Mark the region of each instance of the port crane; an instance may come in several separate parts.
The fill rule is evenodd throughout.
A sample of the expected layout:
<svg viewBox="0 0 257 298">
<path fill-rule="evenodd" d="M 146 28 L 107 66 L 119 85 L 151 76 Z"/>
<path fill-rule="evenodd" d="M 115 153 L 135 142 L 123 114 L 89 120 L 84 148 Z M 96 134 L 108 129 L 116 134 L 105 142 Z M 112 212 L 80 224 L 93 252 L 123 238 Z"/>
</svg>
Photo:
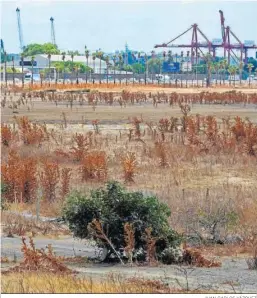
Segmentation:
<svg viewBox="0 0 257 298">
<path fill-rule="evenodd" d="M 227 59 L 229 66 L 231 62 L 231 58 L 239 63 L 241 62 L 245 64 L 247 63 L 247 54 L 249 49 L 257 49 L 257 47 L 254 43 L 250 44 L 243 43 L 236 35 L 231 29 L 229 25 L 225 27 L 225 20 L 224 16 L 223 11 L 219 10 L 220 15 L 221 29 L 221 35 L 222 37 L 221 42 L 210 41 L 197 24 L 194 24 L 188 29 L 171 40 L 169 42 L 155 45 L 154 48 L 187 48 L 191 49 L 191 59 L 192 65 L 194 62 L 194 57 L 197 64 L 197 57 L 201 52 L 204 57 L 203 49 L 207 49 L 209 54 L 215 57 L 217 48 L 223 49 L 224 53 L 224 58 Z M 174 42 L 182 36 L 189 32 L 192 31 L 191 42 L 186 44 L 174 44 Z M 236 50 L 240 50 L 240 57 L 238 58 L 235 52 Z M 230 43 L 233 37 L 237 43 Z M 204 42 L 200 42 L 198 38 L 204 38 Z"/>
</svg>

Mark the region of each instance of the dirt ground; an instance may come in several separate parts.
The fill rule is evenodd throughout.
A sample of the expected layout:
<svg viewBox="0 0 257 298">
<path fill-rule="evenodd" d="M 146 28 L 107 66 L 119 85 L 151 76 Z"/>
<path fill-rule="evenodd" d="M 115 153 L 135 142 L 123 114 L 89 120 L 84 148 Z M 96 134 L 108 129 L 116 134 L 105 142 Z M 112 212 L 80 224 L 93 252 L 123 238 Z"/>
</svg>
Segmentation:
<svg viewBox="0 0 257 298">
<path fill-rule="evenodd" d="M 206 196 L 206 189 L 210 189 L 210 197 L 212 206 L 223 200 L 231 198 L 238 204 L 244 202 L 246 207 L 256 201 L 256 183 L 257 176 L 255 159 L 249 161 L 236 155 L 201 156 L 191 160 L 180 146 L 175 147 L 171 153 L 171 167 L 163 169 L 155 165 L 145 154 L 141 143 L 133 144 L 130 148 L 138 147 L 138 160 L 140 160 L 140 168 L 137 174 L 136 182 L 130 189 L 150 191 L 156 193 L 172 210 L 172 225 L 177 231 L 181 223 L 185 224 L 186 210 L 190 207 L 205 206 Z M 161 103 L 155 108 L 150 102 L 120 107 L 117 103 L 112 106 L 100 104 L 94 108 L 86 104 L 82 106 L 75 102 L 73 108 L 67 107 L 65 103 L 58 103 L 58 107 L 52 102 L 43 102 L 39 100 L 33 100 L 30 109 L 26 106 L 20 106 L 17 114 L 7 105 L 1 111 L 1 122 L 15 123 L 13 116 L 26 116 L 34 122 L 45 123 L 49 129 L 53 129 L 65 136 L 69 136 L 75 133 L 87 132 L 93 129 L 90 121 L 98 119 L 101 135 L 109 135 L 109 146 L 103 142 L 101 146 L 109 154 L 110 162 L 109 176 L 113 179 L 121 181 L 122 174 L 121 167 L 117 161 L 115 150 L 124 151 L 128 149 L 126 131 L 130 127 L 128 118 L 137 117 L 142 117 L 145 123 L 149 121 L 157 122 L 162 118 L 181 117 L 181 110 L 178 106 L 171 107 L 167 104 Z M 221 268 L 192 268 L 184 266 L 131 267 L 116 265 L 102 265 L 74 264 L 73 268 L 78 271 L 80 276 L 91 276 L 95 278 L 104 278 L 110 273 L 128 276 L 137 276 L 154 279 L 160 279 L 174 286 L 188 287 L 193 290 L 198 288 L 216 291 L 227 291 L 235 293 L 256 293 L 257 287 L 257 270 L 248 270 L 246 260 L 250 256 L 230 256 L 215 258 L 223 263 Z M 191 114 L 210 115 L 216 116 L 220 123 L 222 118 L 239 116 L 243 118 L 248 117 L 252 122 L 257 123 L 257 105 L 225 105 L 193 104 L 191 108 Z M 58 255 L 69 256 L 77 255 L 88 256 L 93 256 L 94 248 L 88 244 L 77 241 L 70 237 L 57 239 L 43 238 L 34 238 L 37 248 L 44 248 L 50 243 Z M 159 91 L 185 93 L 193 93 L 205 91 L 216 92 L 224 92 L 232 89 L 218 88 L 204 89 L 156 88 L 144 86 L 135 88 L 122 86 L 117 88 L 101 89 L 100 91 L 116 92 L 126 89 L 133 91 L 155 92 Z M 21 237 L 9 238 L 2 236 L 1 241 L 2 247 L 1 256 L 13 258 L 14 254 L 20 259 L 22 255 L 20 251 Z M 75 173 L 72 182 L 74 187 L 82 186 Z M 235 89 L 247 93 L 256 93 L 257 89 Z M 254 215 L 250 206 L 247 215 L 252 215 L 254 227 Z M 67 119 L 67 126 L 64 130 L 63 112 Z M 91 188 L 91 181 L 83 185 L 87 190 Z M 120 131 L 124 134 L 117 143 Z M 101 185 L 96 183 L 93 187 Z"/>
<path fill-rule="evenodd" d="M 249 293 L 257 293 L 257 272 L 254 270 L 248 270 L 246 260 L 249 256 L 242 255 L 233 257 L 216 257 L 215 261 L 222 262 L 222 266 L 217 268 L 199 268 L 187 266 L 168 265 L 148 266 L 132 266 L 127 265 L 123 266 L 119 264 L 113 265 L 103 264 L 77 263 L 69 264 L 68 266 L 78 272 L 78 277 L 91 277 L 98 280 L 107 278 L 109 274 L 113 274 L 127 278 L 133 277 L 137 277 L 154 280 L 155 279 L 160 280 L 174 287 L 193 290 L 199 289 L 218 292 Z M 76 256 L 91 257 L 95 256 L 95 249 L 88 242 L 76 240 L 68 236 L 59 239 L 37 238 L 33 238 L 37 248 L 46 248 L 47 244 L 51 244 L 54 251 L 58 256 L 72 257 Z M 20 251 L 21 241 L 20 237 L 11 238 L 1 237 L 1 244 L 2 246 L 1 257 L 8 257 L 11 261 L 16 256 L 19 262 L 22 258 L 22 254 Z M 1 266 L 2 270 L 6 270 L 16 264 L 12 263 L 6 263 Z"/>
<path fill-rule="evenodd" d="M 158 121 L 162 118 L 166 117 L 168 118 L 181 116 L 181 112 L 178 106 L 171 107 L 167 104 L 163 103 L 158 105 L 156 109 L 149 101 L 143 104 L 128 105 L 125 107 L 120 107 L 117 103 L 111 106 L 103 104 L 98 104 L 95 109 L 87 104 L 80 106 L 79 103 L 74 103 L 73 108 L 67 107 L 66 103 L 58 103 L 58 107 L 52 102 L 44 102 L 37 100 L 33 100 L 33 106 L 28 110 L 27 106 L 20 106 L 18 112 L 14 114 L 11 108 L 6 105 L 6 107 L 2 108 L 1 115 L 2 117 L 1 122 L 10 123 L 14 122 L 13 117 L 15 115 L 19 117 L 26 116 L 31 120 L 39 123 L 54 124 L 58 124 L 63 123 L 63 118 L 62 113 L 65 113 L 68 123 L 77 124 L 88 124 L 93 120 L 98 119 L 101 124 L 115 125 L 116 124 L 125 124 L 129 122 L 128 119 L 134 117 L 140 117 L 142 116 L 145 121 Z M 221 118 L 230 116 L 232 118 L 236 116 L 239 116 L 243 118 L 248 117 L 252 122 L 257 122 L 257 106 L 250 104 L 244 106 L 243 104 L 225 105 L 193 104 L 191 107 L 191 114 L 193 115 L 197 114 L 204 115 L 212 115 Z"/>
</svg>

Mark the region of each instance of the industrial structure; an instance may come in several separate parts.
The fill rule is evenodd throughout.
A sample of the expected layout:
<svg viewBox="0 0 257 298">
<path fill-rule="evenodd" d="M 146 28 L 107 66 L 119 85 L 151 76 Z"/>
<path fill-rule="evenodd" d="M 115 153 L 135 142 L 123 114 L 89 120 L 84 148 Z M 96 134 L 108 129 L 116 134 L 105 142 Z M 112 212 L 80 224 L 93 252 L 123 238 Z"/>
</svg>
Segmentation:
<svg viewBox="0 0 257 298">
<path fill-rule="evenodd" d="M 24 46 L 23 34 L 21 22 L 20 11 L 21 10 L 17 7 L 16 11 L 17 15 L 17 21 L 18 29 L 19 41 L 21 53 L 24 49 L 25 45 Z"/>
<path fill-rule="evenodd" d="M 52 17 L 50 18 L 51 26 L 51 40 L 52 44 L 56 46 L 55 30 L 54 23 L 54 18 Z"/>
<path fill-rule="evenodd" d="M 221 31 L 222 39 L 213 39 L 211 42 L 204 33 L 200 29 L 197 24 L 194 24 L 188 29 L 170 41 L 166 43 L 160 44 L 155 45 L 155 48 L 190 48 L 191 52 L 191 60 L 192 64 L 196 63 L 197 65 L 200 53 L 204 56 L 202 49 L 207 49 L 209 54 L 215 57 L 217 48 L 222 48 L 224 51 L 224 58 L 227 59 L 229 66 L 231 62 L 231 58 L 235 60 L 235 62 L 247 64 L 247 55 L 249 49 L 257 49 L 257 45 L 254 44 L 254 41 L 245 41 L 243 44 L 241 41 L 231 29 L 229 26 L 225 27 L 225 20 L 223 12 L 219 9 L 221 26 Z M 191 44 L 173 44 L 174 41 L 178 39 L 189 31 L 192 31 Z M 240 57 L 237 57 L 235 50 L 240 50 Z M 238 43 L 231 43 L 232 36 L 236 41 Z M 201 37 L 204 39 L 204 43 L 199 41 Z"/>
</svg>

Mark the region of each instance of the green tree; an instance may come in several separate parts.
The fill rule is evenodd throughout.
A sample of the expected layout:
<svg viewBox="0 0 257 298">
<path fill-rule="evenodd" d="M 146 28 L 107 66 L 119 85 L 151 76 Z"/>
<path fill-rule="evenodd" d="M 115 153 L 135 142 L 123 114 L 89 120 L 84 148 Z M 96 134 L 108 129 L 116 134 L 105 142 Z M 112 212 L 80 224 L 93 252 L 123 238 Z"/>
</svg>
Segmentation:
<svg viewBox="0 0 257 298">
<path fill-rule="evenodd" d="M 35 43 L 36 44 L 30 44 L 26 46 L 23 52 L 24 56 L 24 57 L 37 55 L 40 54 L 60 54 L 60 51 L 57 46 L 52 44 L 52 43 L 39 44 Z"/>
<path fill-rule="evenodd" d="M 133 65 L 132 63 L 132 68 L 135 73 L 139 74 L 143 74 L 145 71 L 145 66 L 139 63 L 134 63 Z"/>
<path fill-rule="evenodd" d="M 52 61 L 51 66 L 56 68 L 58 71 L 62 72 L 64 71 L 68 73 L 72 73 L 73 69 L 78 68 L 79 73 L 83 73 L 90 72 L 92 69 L 84 64 L 85 63 L 79 62 L 73 62 L 72 64 L 72 61 L 61 61 L 57 62 L 53 62 Z"/>
<path fill-rule="evenodd" d="M 150 59 L 149 59 L 147 63 L 148 65 L 148 69 L 150 73 L 158 73 L 160 68 L 162 64 L 162 60 L 159 58 L 152 58 Z"/>
<path fill-rule="evenodd" d="M 126 246 L 124 235 L 124 225 L 128 223 L 132 224 L 134 231 L 134 238 L 135 242 L 133 254 L 133 258 L 139 260 L 145 260 L 147 255 L 146 251 L 147 247 L 144 237 L 146 228 L 152 228 L 152 237 L 156 237 L 156 255 L 160 261 L 165 255 L 165 251 L 177 247 L 180 243 L 180 237 L 170 226 L 168 221 L 171 213 L 167 205 L 160 202 L 156 196 L 146 196 L 141 192 L 130 192 L 125 189 L 117 182 L 113 181 L 107 183 L 106 187 L 91 191 L 89 197 L 79 192 L 73 192 L 68 197 L 63 211 L 64 217 L 75 237 L 90 239 L 94 239 L 100 248 L 105 248 L 107 253 L 104 261 L 109 261 L 115 250 L 120 253 L 118 257 L 122 258 L 121 250 Z M 111 244 L 105 239 L 96 236 L 89 227 L 94 219 L 101 224 L 102 230 L 109 240 Z"/>
</svg>

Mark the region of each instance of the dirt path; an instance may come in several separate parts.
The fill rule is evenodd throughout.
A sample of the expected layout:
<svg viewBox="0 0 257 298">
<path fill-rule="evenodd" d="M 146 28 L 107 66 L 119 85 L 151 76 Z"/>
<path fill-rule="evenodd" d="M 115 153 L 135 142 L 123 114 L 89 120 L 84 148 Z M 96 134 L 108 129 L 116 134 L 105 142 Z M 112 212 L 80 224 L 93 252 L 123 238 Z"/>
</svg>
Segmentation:
<svg viewBox="0 0 257 298">
<path fill-rule="evenodd" d="M 236 293 L 257 293 L 257 271 L 253 270 L 248 270 L 246 262 L 244 258 L 237 258 L 228 257 L 219 259 L 222 263 L 222 267 L 218 268 L 191 268 L 187 266 L 165 265 L 159 265 L 158 267 L 122 266 L 118 264 L 112 265 L 80 263 L 69 266 L 79 272 L 78 277 L 91 277 L 95 279 L 104 279 L 110 274 L 119 275 L 123 277 L 136 277 L 161 280 L 177 288 L 180 287 L 184 289 L 190 288 L 190 290 L 199 289 L 222 292 L 226 291 Z M 61 239 L 35 238 L 34 241 L 37 248 L 46 248 L 47 244 L 51 244 L 55 253 L 61 256 L 80 256 L 95 257 L 95 248 L 84 241 L 76 240 L 70 237 L 62 237 Z M 1 257 L 7 256 L 12 261 L 15 253 L 18 261 L 22 259 L 22 252 L 20 251 L 21 243 L 21 237 L 12 238 L 2 237 L 1 240 L 1 248 L 2 246 Z M 3 264 L 2 269 L 6 268 L 8 265 Z"/>
<path fill-rule="evenodd" d="M 73 268 L 80 272 L 79 276 L 89 276 L 93 278 L 105 278 L 109 274 L 115 274 L 127 277 L 136 277 L 161 280 L 177 288 L 190 289 L 190 290 L 199 289 L 211 290 L 220 292 L 224 291 L 236 293 L 257 293 L 257 271 L 251 270 L 253 271 L 248 270 L 246 262 L 244 258 L 222 258 L 222 267 L 218 268 L 191 268 L 187 266 L 165 265 L 154 267 L 135 267 L 137 266 L 130 267 L 128 266 L 124 267 L 120 265 L 110 266 L 99 265 L 91 266 L 86 265 Z"/>
<path fill-rule="evenodd" d="M 83 241 L 77 240 L 69 236 L 65 237 L 64 236 L 59 239 L 54 239 L 42 237 L 33 238 L 36 248 L 40 249 L 42 248 L 46 248 L 48 244 L 51 244 L 54 252 L 59 256 L 68 256 L 66 257 L 80 256 L 95 257 L 95 248 L 87 244 Z M 16 237 L 12 238 L 6 237 L 1 237 L 1 257 L 8 257 L 10 260 L 14 260 L 14 254 L 17 258 L 17 260 L 22 260 L 23 254 L 21 251 L 21 237 Z M 28 239 L 27 242 L 28 244 Z"/>
</svg>

